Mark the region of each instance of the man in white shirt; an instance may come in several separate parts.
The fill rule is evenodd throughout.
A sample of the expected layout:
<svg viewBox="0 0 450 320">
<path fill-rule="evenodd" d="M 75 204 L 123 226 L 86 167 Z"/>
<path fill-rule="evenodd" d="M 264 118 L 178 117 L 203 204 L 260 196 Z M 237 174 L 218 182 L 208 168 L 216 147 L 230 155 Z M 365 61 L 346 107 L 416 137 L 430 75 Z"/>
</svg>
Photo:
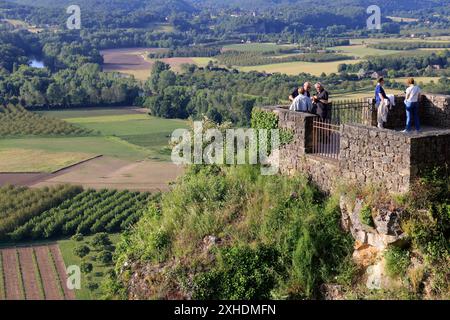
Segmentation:
<svg viewBox="0 0 450 320">
<path fill-rule="evenodd" d="M 294 100 L 290 107 L 291 112 L 292 111 L 303 112 L 307 112 L 311 111 L 312 107 L 312 103 L 311 99 L 307 96 L 305 94 L 306 90 L 304 88 L 300 88 L 299 90 L 299 94 Z"/>
<path fill-rule="evenodd" d="M 411 128 L 412 121 L 412 117 L 414 117 L 415 128 L 419 133 L 420 129 L 419 108 L 419 104 L 421 92 L 421 89 L 415 85 L 415 81 L 414 78 L 408 78 L 407 81 L 408 87 L 406 90 L 406 95 L 405 102 L 407 119 L 406 124 L 406 128 L 403 132 L 407 133 L 410 132 Z"/>
</svg>

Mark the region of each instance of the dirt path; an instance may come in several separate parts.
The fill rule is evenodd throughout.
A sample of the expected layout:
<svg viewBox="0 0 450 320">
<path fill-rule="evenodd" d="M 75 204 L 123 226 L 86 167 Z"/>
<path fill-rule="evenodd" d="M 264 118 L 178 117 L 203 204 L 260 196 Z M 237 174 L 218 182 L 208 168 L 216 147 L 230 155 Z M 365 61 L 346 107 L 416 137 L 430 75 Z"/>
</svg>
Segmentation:
<svg viewBox="0 0 450 320">
<path fill-rule="evenodd" d="M 56 275 L 53 270 L 52 263 L 49 256 L 49 248 L 46 246 L 39 246 L 34 248 L 35 250 L 38 263 L 42 278 L 45 294 L 47 300 L 61 300 L 65 299 L 61 295 L 60 289 L 57 280 Z"/>
<path fill-rule="evenodd" d="M 19 283 L 18 267 L 16 257 L 16 249 L 2 249 L 3 265 L 5 279 L 6 297 L 7 300 L 21 300 L 25 298 L 22 295 Z"/>
<path fill-rule="evenodd" d="M 66 301 L 67 300 L 74 300 L 76 299 L 75 294 L 73 290 L 69 290 L 67 286 L 67 281 L 68 277 L 67 276 L 66 267 L 64 262 L 62 256 L 59 246 L 56 244 L 54 244 L 49 246 L 49 248 L 53 256 L 59 276 L 62 282 L 61 284 L 64 291 Z"/>
<path fill-rule="evenodd" d="M 38 280 L 36 277 L 36 271 L 34 266 L 32 254 L 33 250 L 30 246 L 27 248 L 18 248 L 19 255 L 22 271 L 22 275 L 24 283 L 26 296 L 26 300 L 42 300 L 41 294 L 39 289 Z"/>
</svg>

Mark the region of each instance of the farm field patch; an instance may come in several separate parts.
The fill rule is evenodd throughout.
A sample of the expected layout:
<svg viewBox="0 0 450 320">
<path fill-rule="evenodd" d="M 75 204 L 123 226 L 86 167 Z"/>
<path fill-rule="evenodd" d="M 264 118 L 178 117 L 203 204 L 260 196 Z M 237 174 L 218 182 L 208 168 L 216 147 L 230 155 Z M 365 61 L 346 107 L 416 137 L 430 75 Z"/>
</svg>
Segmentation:
<svg viewBox="0 0 450 320">
<path fill-rule="evenodd" d="M 307 73 L 319 76 L 323 73 L 329 74 L 338 72 L 338 66 L 341 64 L 356 64 L 362 60 L 340 60 L 342 61 L 327 62 L 321 63 L 301 62 L 292 62 L 258 66 L 238 67 L 239 70 L 247 72 L 250 71 L 255 71 L 273 73 L 282 73 L 290 75 L 297 75 L 300 73 Z"/>
<path fill-rule="evenodd" d="M 66 173 L 53 177 L 48 177 L 42 181 L 33 185 L 33 187 L 38 187 L 53 186 L 65 183 L 81 185 L 86 188 L 92 188 L 98 190 L 105 188 L 121 190 L 146 191 L 152 192 L 165 191 L 169 189 L 169 183 L 174 181 L 184 172 L 184 168 L 169 162 L 153 161 L 148 160 L 144 161 L 132 162 L 115 158 L 103 157 L 82 164 L 70 170 Z"/>
<path fill-rule="evenodd" d="M 34 246 L 5 248 L 0 249 L 0 255 L 2 268 L 0 276 L 4 281 L 3 286 L 3 294 L 0 294 L 0 299 L 13 300 L 71 300 L 75 299 L 75 294 L 66 288 L 67 277 L 61 254 L 57 244 L 53 243 L 46 245 L 38 245 Z"/>
<path fill-rule="evenodd" d="M 150 52 L 166 51 L 168 49 L 154 48 L 126 48 L 124 49 L 112 49 L 100 51 L 104 59 L 103 70 L 107 72 L 119 72 L 124 74 L 133 75 L 136 79 L 144 81 L 150 76 L 152 67 L 155 61 L 159 60 L 171 65 L 172 70 L 180 73 L 182 64 L 195 64 L 196 62 L 193 58 L 187 57 L 180 57 L 157 59 L 151 59 L 147 57 Z"/>
<path fill-rule="evenodd" d="M 244 44 L 233 44 L 224 46 L 223 49 L 224 51 L 229 50 L 241 51 L 258 52 L 269 52 L 276 51 L 280 49 L 289 49 L 296 48 L 296 46 L 294 45 L 280 45 L 273 43 L 246 43 Z"/>
<path fill-rule="evenodd" d="M 102 283 L 107 276 L 108 272 L 112 269 L 111 265 L 102 263 L 97 259 L 94 260 L 94 256 L 97 256 L 98 252 L 94 250 L 87 256 L 82 259 L 74 254 L 75 247 L 85 245 L 89 246 L 93 237 L 94 236 L 86 236 L 80 241 L 76 241 L 72 239 L 60 240 L 58 243 L 65 265 L 80 265 L 83 261 L 88 261 L 93 265 L 93 270 L 88 274 L 82 272 L 81 279 L 81 290 L 75 290 L 76 299 L 83 300 L 93 300 L 102 298 L 101 295 L 101 290 L 97 289 L 91 290 L 88 288 L 88 284 L 94 284 L 100 287 Z M 113 246 L 120 241 L 120 234 L 110 234 L 109 237 Z"/>
<path fill-rule="evenodd" d="M 35 173 L 50 173 L 86 160 L 91 158 L 95 155 L 76 152 L 50 152 L 41 150 L 21 149 L 0 149 L 0 173 L 30 172 Z"/>
<path fill-rule="evenodd" d="M 89 110 L 83 117 L 73 118 L 67 118 L 63 120 L 91 131 L 99 132 L 105 136 L 118 137 L 126 143 L 136 146 L 146 152 L 148 152 L 148 156 L 156 160 L 170 160 L 169 153 L 167 148 L 172 132 L 177 129 L 182 128 L 187 128 L 187 121 L 180 120 L 164 119 L 150 116 L 144 113 L 138 114 L 108 115 L 100 116 L 102 115 L 89 116 Z"/>
</svg>

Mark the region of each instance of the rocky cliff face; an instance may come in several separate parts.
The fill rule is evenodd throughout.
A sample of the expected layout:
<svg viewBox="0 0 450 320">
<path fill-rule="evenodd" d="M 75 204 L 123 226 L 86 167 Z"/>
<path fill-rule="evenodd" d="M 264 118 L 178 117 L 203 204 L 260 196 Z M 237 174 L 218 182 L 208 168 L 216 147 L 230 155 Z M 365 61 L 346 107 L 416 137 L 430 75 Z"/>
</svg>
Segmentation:
<svg viewBox="0 0 450 320">
<path fill-rule="evenodd" d="M 363 209 L 365 211 L 364 200 L 358 198 L 354 202 L 341 195 L 340 204 L 342 215 L 341 224 L 344 230 L 351 233 L 355 241 L 355 250 L 353 254 L 353 259 L 355 263 L 365 270 L 365 278 L 367 289 L 390 289 L 399 285 L 394 280 L 387 276 L 385 269 L 384 251 L 390 246 L 402 246 L 406 244 L 407 240 L 407 236 L 403 231 L 400 224 L 403 213 L 401 209 L 391 207 L 387 206 L 375 209 L 369 207 L 373 223 L 372 227 L 362 221 Z"/>
</svg>

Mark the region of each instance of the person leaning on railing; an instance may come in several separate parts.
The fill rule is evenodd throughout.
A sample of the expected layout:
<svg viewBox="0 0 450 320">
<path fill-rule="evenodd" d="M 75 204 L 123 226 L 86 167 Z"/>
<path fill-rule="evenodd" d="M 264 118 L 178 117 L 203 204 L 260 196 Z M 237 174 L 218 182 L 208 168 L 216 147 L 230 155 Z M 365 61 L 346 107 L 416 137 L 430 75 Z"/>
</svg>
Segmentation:
<svg viewBox="0 0 450 320">
<path fill-rule="evenodd" d="M 402 132 L 407 133 L 411 131 L 412 116 L 414 120 L 416 130 L 420 133 L 421 126 L 420 128 L 419 109 L 419 103 L 420 99 L 421 91 L 420 87 L 416 86 L 414 78 L 409 78 L 405 81 L 408 86 L 406 90 L 405 104 L 406 108 L 406 115 L 407 117 L 405 130 Z"/>
</svg>

